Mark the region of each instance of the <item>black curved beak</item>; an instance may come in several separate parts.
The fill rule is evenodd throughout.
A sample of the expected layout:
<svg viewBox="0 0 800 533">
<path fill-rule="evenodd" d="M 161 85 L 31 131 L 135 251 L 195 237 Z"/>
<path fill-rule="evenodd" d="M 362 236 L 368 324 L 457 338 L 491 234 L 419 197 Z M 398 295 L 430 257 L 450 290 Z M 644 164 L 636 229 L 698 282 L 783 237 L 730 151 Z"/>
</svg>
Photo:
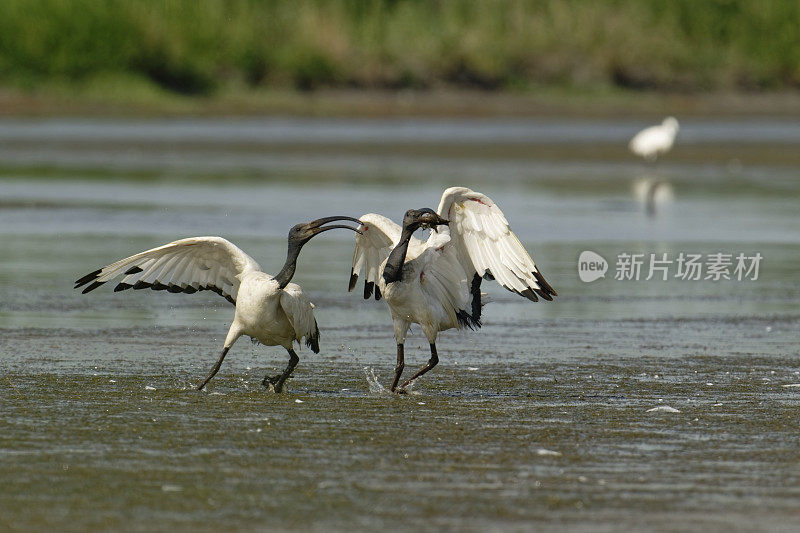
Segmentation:
<svg viewBox="0 0 800 533">
<path fill-rule="evenodd" d="M 337 225 L 323 226 L 325 224 L 336 221 L 350 221 L 358 223 L 360 225 L 361 221 L 355 218 L 346 216 L 333 216 L 322 218 L 312 221 L 307 224 L 310 230 L 316 235 L 327 230 L 340 228 L 341 229 L 348 229 L 360 234 L 363 233 L 356 228 L 350 226 L 338 224 Z"/>
</svg>

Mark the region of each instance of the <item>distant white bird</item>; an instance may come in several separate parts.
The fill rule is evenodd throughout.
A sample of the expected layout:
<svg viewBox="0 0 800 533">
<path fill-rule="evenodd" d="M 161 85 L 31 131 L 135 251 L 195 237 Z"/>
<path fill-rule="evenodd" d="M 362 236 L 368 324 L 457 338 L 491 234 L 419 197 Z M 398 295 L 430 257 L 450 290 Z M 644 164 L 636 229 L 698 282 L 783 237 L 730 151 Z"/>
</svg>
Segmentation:
<svg viewBox="0 0 800 533">
<path fill-rule="evenodd" d="M 629 149 L 635 154 L 651 162 L 656 160 L 659 156 L 665 154 L 672 148 L 674 141 L 679 129 L 678 121 L 673 117 L 668 117 L 663 120 L 661 125 L 653 126 L 646 128 L 635 135 L 629 143 Z"/>
<path fill-rule="evenodd" d="M 400 390 L 435 366 L 439 362 L 435 343 L 438 332 L 453 328 L 479 328 L 483 295 L 480 291 L 481 279 L 493 279 L 507 289 L 534 301 L 541 297 L 549 301 L 558 294 L 546 281 L 510 227 L 501 210 L 489 197 L 464 187 L 453 187 L 444 191 L 437 212 L 427 208 L 406 211 L 402 227 L 381 215 L 367 214 L 361 217 L 360 232 L 357 236 L 349 287 L 352 292 L 360 274 L 364 272 L 364 298 L 384 296 L 390 308 L 397 345 L 397 362 L 391 390 L 395 392 L 404 367 L 404 342 L 411 323 L 419 323 L 430 344 L 431 358 L 424 367 L 401 385 Z M 418 228 L 430 228 L 434 230 L 425 243 L 412 236 Z M 440 233 L 436 233 L 437 226 L 444 226 Z"/>
<path fill-rule="evenodd" d="M 343 220 L 361 222 L 351 217 L 335 216 L 296 225 L 289 230 L 287 259 L 281 271 L 274 277 L 262 272 L 258 264 L 234 244 L 220 237 L 197 237 L 182 239 L 137 254 L 108 265 L 77 280 L 74 288 L 88 284 L 82 292 L 87 293 L 118 276 L 124 276 L 114 290 L 139 289 L 167 290 L 174 293 L 193 293 L 204 290 L 214 291 L 235 305 L 235 314 L 218 361 L 198 389 L 202 389 L 217 372 L 230 348 L 240 336 L 246 335 L 268 346 L 282 345 L 288 352 L 290 359 L 287 367 L 283 373 L 273 377 L 266 376 L 262 382 L 265 387 L 273 385 L 276 392 L 280 392 L 286 379 L 290 376 L 299 359 L 293 348 L 293 343 L 303 339 L 315 354 L 319 352 L 319 331 L 313 313 L 313 305 L 299 285 L 290 282 L 295 272 L 297 259 L 303 245 L 318 233 L 337 228 L 359 231 L 347 225 L 322 226 L 330 222 Z"/>
</svg>

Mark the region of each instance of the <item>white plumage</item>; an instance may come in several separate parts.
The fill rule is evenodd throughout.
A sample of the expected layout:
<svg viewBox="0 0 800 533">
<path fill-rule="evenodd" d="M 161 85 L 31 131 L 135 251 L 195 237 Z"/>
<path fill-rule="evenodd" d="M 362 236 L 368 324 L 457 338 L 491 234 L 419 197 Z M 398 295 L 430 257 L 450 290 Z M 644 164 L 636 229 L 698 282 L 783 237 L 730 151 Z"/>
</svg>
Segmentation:
<svg viewBox="0 0 800 533">
<path fill-rule="evenodd" d="M 513 232 L 499 207 L 487 196 L 463 187 L 453 187 L 444 191 L 437 212 L 428 209 L 407 211 L 402 227 L 381 215 L 367 214 L 361 217 L 361 233 L 357 235 L 349 289 L 353 290 L 359 276 L 364 275 L 364 297 L 369 298 L 374 291 L 376 300 L 384 296 L 390 308 L 398 350 L 398 360 L 392 390 L 396 388 L 404 364 L 403 345 L 411 323 L 419 323 L 431 346 L 431 359 L 425 367 L 402 385 L 401 389 L 438 363 L 435 345 L 438 332 L 453 328 L 478 328 L 485 295 L 480 292 L 481 279 L 493 279 L 507 289 L 535 301 L 540 297 L 550 300 L 557 294 L 544 279 L 532 259 Z M 412 236 L 413 232 L 420 227 L 440 227 L 424 242 Z"/>
<path fill-rule="evenodd" d="M 672 147 L 679 129 L 679 122 L 673 117 L 668 117 L 663 120 L 662 124 L 646 128 L 635 135 L 629 143 L 629 149 L 635 154 L 649 161 L 654 161 L 660 156 L 668 152 Z"/>
<path fill-rule="evenodd" d="M 189 293 L 206 290 L 214 291 L 235 305 L 234 317 L 225 340 L 221 356 L 206 379 L 198 388 L 202 389 L 218 370 L 227 352 L 239 337 L 246 335 L 268 346 L 282 346 L 289 352 L 290 360 L 287 369 L 276 377 L 264 377 L 264 386 L 273 385 L 278 393 L 299 360 L 293 348 L 295 342 L 299 343 L 303 340 L 315 353 L 319 352 L 319 332 L 313 312 L 314 306 L 299 285 L 289 282 L 294 272 L 300 249 L 312 236 L 329 229 L 339 228 L 356 229 L 340 225 L 321 227 L 324 223 L 334 220 L 358 220 L 347 217 L 330 217 L 293 227 L 289 234 L 289 252 L 283 269 L 274 277 L 262 272 L 260 266 L 248 255 L 232 243 L 223 238 L 212 236 L 181 239 L 134 255 L 101 268 L 76 281 L 75 289 L 86 285 L 82 292 L 87 293 L 115 278 L 123 276 L 113 291 L 149 288 L 155 290 Z"/>
<path fill-rule="evenodd" d="M 147 288 L 177 292 L 191 293 L 202 290 L 213 290 L 234 304 L 240 283 L 239 276 L 245 272 L 259 271 L 260 267 L 255 261 L 232 243 L 221 237 L 208 236 L 181 239 L 131 256 L 106 266 L 91 274 L 91 278 L 82 278 L 79 282 L 93 282 L 82 291 L 86 293 L 119 276 L 124 275 L 115 289 L 116 292 L 132 288 L 136 289 Z"/>
</svg>

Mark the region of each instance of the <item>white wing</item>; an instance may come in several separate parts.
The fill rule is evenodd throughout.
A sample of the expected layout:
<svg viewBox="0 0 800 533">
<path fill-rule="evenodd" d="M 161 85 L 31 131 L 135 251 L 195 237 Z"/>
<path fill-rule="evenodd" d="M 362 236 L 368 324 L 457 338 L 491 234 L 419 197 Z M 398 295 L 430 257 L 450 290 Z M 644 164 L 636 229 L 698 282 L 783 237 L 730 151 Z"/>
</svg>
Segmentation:
<svg viewBox="0 0 800 533">
<path fill-rule="evenodd" d="M 182 239 L 137 254 L 108 265 L 81 278 L 75 282 L 75 289 L 88 284 L 82 292 L 87 293 L 118 276 L 124 276 L 113 291 L 150 288 L 154 290 L 167 290 L 174 293 L 180 292 L 189 293 L 205 290 L 212 290 L 235 304 L 240 282 L 238 276 L 244 272 L 261 269 L 257 263 L 234 244 L 220 237 L 209 236 Z"/>
<path fill-rule="evenodd" d="M 375 299 L 379 300 L 381 296 L 377 283 L 380 276 L 380 267 L 400 238 L 401 232 L 401 227 L 389 219 L 381 215 L 370 213 L 361 217 L 361 234 L 356 233 L 353 262 L 348 290 L 352 291 L 356 285 L 358 278 L 363 272 L 364 282 L 364 298 L 368 299 L 375 292 Z M 422 244 L 419 240 L 412 237 L 411 245 Z"/>
<path fill-rule="evenodd" d="M 448 233 L 440 230 L 439 234 L 432 231 L 425 245 L 425 250 L 414 260 L 419 262 L 420 280 L 420 288 L 426 296 L 432 309 L 441 308 L 447 317 L 440 317 L 440 324 L 448 324 L 456 328 L 468 327 L 472 329 L 480 327 L 481 306 L 487 301 L 481 299 L 482 294 L 477 287 L 477 298 L 471 291 L 472 271 L 468 274 L 459 260 L 457 248 L 448 245 L 451 239 Z"/>
<path fill-rule="evenodd" d="M 304 336 L 306 340 L 306 345 L 310 347 L 314 353 L 319 353 L 319 330 L 313 312 L 314 305 L 298 284 L 290 283 L 283 290 L 280 299 L 280 304 L 288 318 L 295 332 L 295 339 L 299 343 Z"/>
<path fill-rule="evenodd" d="M 479 291 L 480 277 L 494 279 L 506 289 L 526 297 L 533 301 L 538 301 L 538 296 L 550 301 L 557 294 L 542 276 L 532 259 L 511 229 L 500 208 L 487 196 L 463 187 L 453 187 L 444 191 L 437 211 L 441 217 L 450 220 L 449 229 L 451 244 L 457 251 L 459 260 L 467 274 L 473 278 L 471 292 Z"/>
</svg>

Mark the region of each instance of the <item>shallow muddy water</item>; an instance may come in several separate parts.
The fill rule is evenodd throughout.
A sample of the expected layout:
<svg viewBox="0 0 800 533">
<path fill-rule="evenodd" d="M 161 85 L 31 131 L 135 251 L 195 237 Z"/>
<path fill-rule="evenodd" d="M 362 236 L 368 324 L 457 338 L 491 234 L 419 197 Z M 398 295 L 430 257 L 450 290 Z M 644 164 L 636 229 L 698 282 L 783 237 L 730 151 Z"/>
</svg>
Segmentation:
<svg viewBox="0 0 800 533">
<path fill-rule="evenodd" d="M 115 123 L 96 130 L 89 122 L 5 122 L 0 125 L 0 359 L 0 530 L 201 530 L 519 530 L 795 531 L 800 525 L 800 321 L 797 261 L 800 256 L 800 168 L 785 151 L 797 150 L 798 130 L 785 122 L 763 121 L 752 124 L 689 123 L 673 158 L 650 168 L 625 155 L 624 143 L 634 123 L 575 125 L 532 122 L 448 123 L 393 123 L 280 121 L 185 123 Z M 216 295 L 129 291 L 115 295 L 107 285 L 85 296 L 72 289 L 72 281 L 106 263 L 183 236 L 217 234 L 236 242 L 271 273 L 284 263 L 286 230 L 295 223 L 325 215 L 380 212 L 397 220 L 408 207 L 436 206 L 443 187 L 466 184 L 493 197 L 560 296 L 553 302 L 530 303 L 485 283 L 494 301 L 484 309 L 484 327 L 478 332 L 445 332 L 438 341 L 441 364 L 401 397 L 385 393 L 394 365 L 394 342 L 386 305 L 345 292 L 353 250 L 351 234 L 329 232 L 304 247 L 295 279 L 314 300 L 322 337 L 319 356 L 305 350 L 284 395 L 264 391 L 260 379 L 286 365 L 283 351 L 239 340 L 205 393 L 193 390 L 215 361 L 234 309 Z M 757 279 L 712 281 L 675 278 L 679 254 L 762 256 Z M 578 277 L 578 256 L 589 249 L 609 261 L 605 278 L 585 284 Z M 634 191 L 647 178 L 669 183 L 654 216 L 647 216 Z M 615 280 L 620 254 L 645 254 L 640 279 Z M 406 347 L 407 372 L 427 361 L 427 345 L 416 327 Z M 669 281 L 647 276 L 650 254 L 668 255 Z M 575 138 L 583 148 L 571 158 Z"/>
</svg>

